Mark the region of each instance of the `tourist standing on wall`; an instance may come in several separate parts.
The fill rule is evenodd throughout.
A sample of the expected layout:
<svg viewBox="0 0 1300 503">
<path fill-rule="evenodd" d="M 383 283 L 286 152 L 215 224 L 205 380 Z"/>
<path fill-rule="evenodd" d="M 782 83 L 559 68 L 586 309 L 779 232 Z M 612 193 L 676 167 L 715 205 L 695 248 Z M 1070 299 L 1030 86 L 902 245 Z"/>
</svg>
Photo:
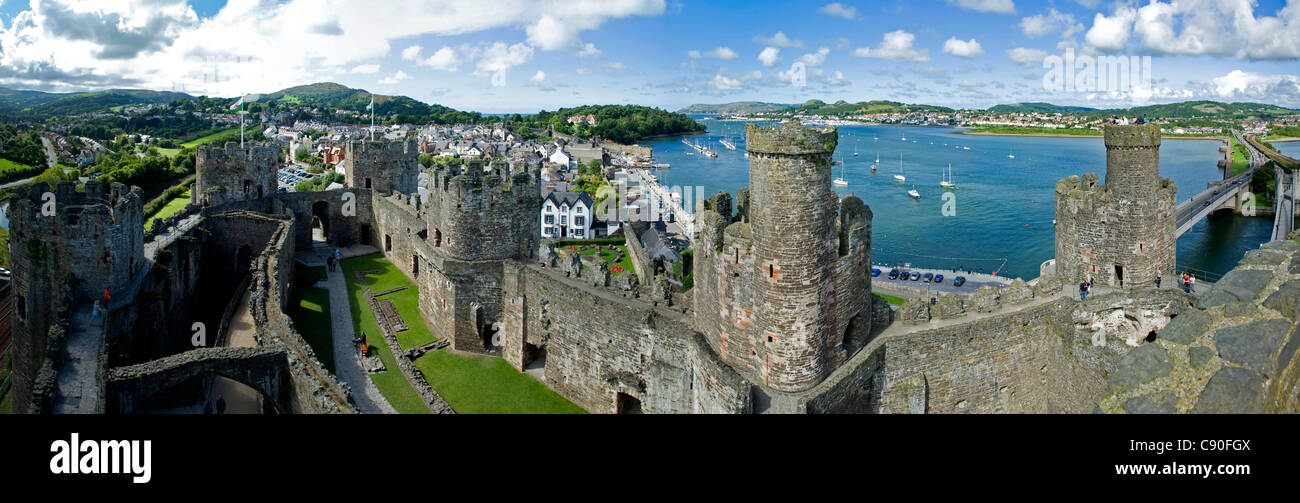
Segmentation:
<svg viewBox="0 0 1300 503">
<path fill-rule="evenodd" d="M 1089 288 L 1089 284 L 1086 280 L 1079 285 L 1079 289 L 1081 300 L 1086 300 L 1087 293 Z"/>
<path fill-rule="evenodd" d="M 1188 276 L 1189 278 L 1188 293 L 1194 293 L 1195 285 L 1195 279 L 1194 275 L 1190 274 Z"/>
<path fill-rule="evenodd" d="M 1160 288 L 1161 284 L 1162 277 L 1162 273 L 1160 269 L 1157 269 L 1155 278 L 1155 282 L 1156 288 Z"/>
</svg>

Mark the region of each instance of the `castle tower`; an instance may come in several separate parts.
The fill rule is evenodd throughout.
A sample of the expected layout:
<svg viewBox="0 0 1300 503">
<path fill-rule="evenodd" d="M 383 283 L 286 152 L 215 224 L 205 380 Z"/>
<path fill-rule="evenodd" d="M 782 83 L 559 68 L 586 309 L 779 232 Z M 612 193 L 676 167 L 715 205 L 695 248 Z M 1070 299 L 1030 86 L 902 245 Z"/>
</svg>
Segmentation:
<svg viewBox="0 0 1300 503">
<path fill-rule="evenodd" d="M 1172 180 L 1159 177 L 1160 128 L 1155 125 L 1106 126 L 1104 135 L 1107 154 L 1105 185 L 1099 185 L 1096 174 L 1065 178 L 1056 187 L 1056 272 L 1069 284 L 1077 284 L 1091 275 L 1094 283 L 1123 288 L 1153 286 L 1157 271 L 1172 278 L 1176 261 L 1175 216 L 1176 188 Z"/>
<path fill-rule="evenodd" d="M 345 183 L 349 187 L 372 189 L 384 193 L 398 192 L 404 194 L 414 193 L 418 191 L 419 166 L 418 162 L 419 150 L 416 141 L 400 141 L 396 142 L 361 140 L 347 141 L 344 162 Z"/>
<path fill-rule="evenodd" d="M 767 385 L 779 391 L 798 391 L 812 387 L 824 378 L 831 366 L 829 346 L 834 344 L 832 305 L 834 301 L 834 270 L 838 245 L 837 228 L 838 198 L 831 188 L 831 157 L 838 141 L 837 130 L 805 128 L 793 120 L 767 129 L 750 123 L 746 128 L 747 151 L 750 155 L 750 223 L 753 239 L 754 261 L 754 310 L 758 332 L 766 351 L 764 370 Z"/>
<path fill-rule="evenodd" d="M 191 204 L 211 206 L 220 206 L 232 202 L 256 200 L 275 194 L 278 188 L 277 175 L 279 149 L 272 143 L 250 143 L 245 148 L 234 142 L 227 142 L 223 146 L 211 143 L 199 145 L 196 152 L 196 177 L 194 191 L 196 195 Z"/>
<path fill-rule="evenodd" d="M 106 307 L 115 309 L 128 299 L 133 280 L 146 269 L 143 252 L 143 191 L 116 182 L 106 190 L 98 181 L 86 182 L 84 192 L 77 192 L 74 182 L 62 182 L 52 189 L 43 183 L 34 184 L 28 192 L 14 195 L 9 214 L 11 221 L 10 249 L 12 266 L 14 412 L 26 411 L 31 398 L 32 384 L 41 369 L 51 328 L 56 324 L 60 307 L 66 306 L 69 314 L 85 310 L 108 289 L 115 303 Z"/>
</svg>

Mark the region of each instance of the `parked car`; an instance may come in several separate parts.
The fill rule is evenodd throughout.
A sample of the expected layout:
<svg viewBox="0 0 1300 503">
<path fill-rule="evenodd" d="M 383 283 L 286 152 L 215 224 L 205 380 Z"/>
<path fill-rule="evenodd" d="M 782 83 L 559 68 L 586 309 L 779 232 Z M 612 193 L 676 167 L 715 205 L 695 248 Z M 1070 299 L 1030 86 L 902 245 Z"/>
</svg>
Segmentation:
<svg viewBox="0 0 1300 503">
<path fill-rule="evenodd" d="M 963 276 L 958 276 L 954 279 L 953 284 L 955 287 L 959 287 L 963 286 L 967 279 Z"/>
<path fill-rule="evenodd" d="M 5 268 L 0 268 L 0 278 L 6 278 L 4 279 L 10 278 L 12 273 L 9 269 Z"/>
<path fill-rule="evenodd" d="M 921 275 L 919 272 L 913 271 L 910 276 L 910 280 L 914 281 L 918 281 L 920 279 Z"/>
<path fill-rule="evenodd" d="M 934 277 L 933 281 L 936 283 L 942 283 L 944 276 L 941 274 L 935 274 Z"/>
<path fill-rule="evenodd" d="M 900 272 L 898 269 L 891 269 L 888 276 L 889 279 L 894 280 L 898 279 Z"/>
<path fill-rule="evenodd" d="M 872 268 L 871 272 L 871 276 L 873 277 L 877 277 L 881 274 L 881 270 L 878 268 Z"/>
<path fill-rule="evenodd" d="M 922 275 L 923 281 L 928 283 L 932 281 L 933 279 L 933 273 L 927 272 L 923 276 Z"/>
</svg>

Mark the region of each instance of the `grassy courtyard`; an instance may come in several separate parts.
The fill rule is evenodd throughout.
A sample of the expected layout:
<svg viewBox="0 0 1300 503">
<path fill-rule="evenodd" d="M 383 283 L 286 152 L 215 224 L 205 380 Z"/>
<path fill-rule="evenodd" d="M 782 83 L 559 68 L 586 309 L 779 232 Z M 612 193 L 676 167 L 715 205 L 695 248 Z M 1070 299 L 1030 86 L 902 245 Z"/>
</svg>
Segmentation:
<svg viewBox="0 0 1300 503">
<path fill-rule="evenodd" d="M 530 377 L 517 371 L 500 358 L 480 355 L 463 355 L 443 350 L 427 353 L 416 360 L 416 364 L 430 384 L 458 413 L 582 413 L 581 409 Z M 418 312 L 418 290 L 408 278 L 379 253 L 342 260 L 355 330 L 365 333 L 367 342 L 377 350 L 388 371 L 370 375 L 379 390 L 400 413 L 427 413 L 427 409 L 398 370 L 394 359 L 365 300 L 364 292 L 367 288 L 376 293 L 403 286 L 410 288 L 379 298 L 393 300 L 409 330 L 396 334 L 400 346 L 404 349 L 423 345 L 437 340 Z M 378 274 L 368 274 L 364 285 L 356 283 L 355 272 L 378 269 Z"/>
<path fill-rule="evenodd" d="M 624 245 L 617 246 L 622 256 L 621 260 L 614 262 L 618 255 L 613 251 L 609 250 L 606 246 L 567 246 L 557 251 L 559 255 L 563 256 L 568 253 L 579 253 L 584 256 L 592 255 L 598 253 L 608 264 L 609 269 L 612 275 L 617 276 L 626 271 L 633 271 L 633 266 L 630 260 L 629 253 Z"/>
<path fill-rule="evenodd" d="M 300 287 L 295 289 L 289 301 L 289 315 L 298 331 L 305 339 L 323 365 L 331 372 L 335 372 L 335 366 L 333 350 L 331 316 L 328 290 L 309 287 Z"/>
</svg>

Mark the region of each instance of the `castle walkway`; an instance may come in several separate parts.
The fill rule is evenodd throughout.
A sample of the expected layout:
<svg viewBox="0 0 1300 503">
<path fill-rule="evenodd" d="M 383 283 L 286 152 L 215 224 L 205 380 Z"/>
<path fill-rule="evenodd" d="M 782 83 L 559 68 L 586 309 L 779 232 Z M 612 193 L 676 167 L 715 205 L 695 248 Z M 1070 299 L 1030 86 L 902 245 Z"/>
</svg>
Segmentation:
<svg viewBox="0 0 1300 503">
<path fill-rule="evenodd" d="M 64 363 L 57 376 L 57 392 L 52 412 L 56 414 L 91 414 L 100 413 L 99 397 L 101 392 L 99 374 L 104 371 L 100 366 L 100 349 L 103 342 L 104 326 L 91 324 L 91 303 L 80 307 L 72 317 L 67 342 L 64 349 Z"/>
<path fill-rule="evenodd" d="M 354 399 L 361 412 L 368 414 L 397 414 L 396 410 L 380 392 L 361 365 L 353 340 L 355 332 L 344 274 L 340 266 L 333 271 L 327 270 L 327 280 L 318 284 L 327 288 L 329 293 L 333 346 L 336 376 L 353 390 Z M 309 251 L 299 251 L 297 259 L 306 265 L 314 267 L 326 265 L 325 256 L 334 250 L 329 246 L 321 246 Z M 367 250 L 342 249 L 344 258 L 371 253 L 375 250 L 366 246 Z"/>
</svg>

